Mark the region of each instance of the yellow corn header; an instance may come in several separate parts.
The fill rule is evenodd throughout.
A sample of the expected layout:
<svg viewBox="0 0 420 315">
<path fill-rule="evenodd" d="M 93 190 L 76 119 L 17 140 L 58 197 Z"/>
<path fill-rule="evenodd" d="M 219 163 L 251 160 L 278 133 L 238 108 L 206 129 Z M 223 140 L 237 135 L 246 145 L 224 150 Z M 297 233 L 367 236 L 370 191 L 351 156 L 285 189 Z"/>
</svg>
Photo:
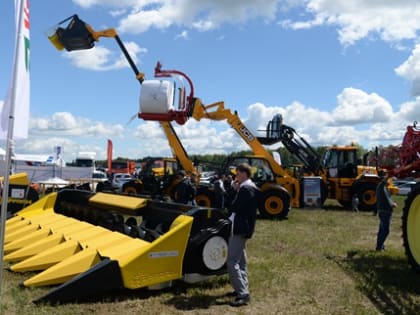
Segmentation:
<svg viewBox="0 0 420 315">
<path fill-rule="evenodd" d="M 53 290 L 35 301 L 58 303 L 88 299 L 94 295 L 101 295 L 108 291 L 123 288 L 132 289 L 161 286 L 177 279 L 188 279 L 225 273 L 227 253 L 227 241 L 230 229 L 230 222 L 221 211 L 215 209 L 199 208 L 129 196 L 74 190 L 63 190 L 51 194 L 18 212 L 6 222 L 4 249 L 4 260 L 9 263 L 11 271 L 30 275 L 23 283 L 25 287 L 54 286 Z"/>
</svg>

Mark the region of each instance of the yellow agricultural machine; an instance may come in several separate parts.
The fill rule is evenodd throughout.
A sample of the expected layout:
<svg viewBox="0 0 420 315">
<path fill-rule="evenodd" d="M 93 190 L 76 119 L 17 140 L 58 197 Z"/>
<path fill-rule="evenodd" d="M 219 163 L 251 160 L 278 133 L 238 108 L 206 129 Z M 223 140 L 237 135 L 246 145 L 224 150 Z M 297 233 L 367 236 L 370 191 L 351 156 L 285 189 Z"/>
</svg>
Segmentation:
<svg viewBox="0 0 420 315">
<path fill-rule="evenodd" d="M 265 144 L 271 144 L 280 141 L 289 152 L 301 162 L 304 167 L 304 171 L 311 176 L 316 176 L 320 178 L 321 182 L 321 206 L 327 198 L 336 200 L 346 208 L 350 208 L 353 197 L 356 196 L 359 198 L 359 209 L 363 211 L 372 211 L 376 210 L 377 199 L 376 198 L 376 187 L 380 180 L 377 167 L 365 165 L 359 155 L 358 146 L 333 146 L 327 149 L 323 159 L 317 152 L 308 142 L 297 133 L 295 129 L 284 124 L 282 116 L 278 113 L 268 124 L 265 138 L 260 138 L 260 141 Z M 390 184 L 389 189 L 393 195 L 397 192 L 397 188 Z"/>
<path fill-rule="evenodd" d="M 38 200 L 39 198 L 38 192 L 31 186 L 27 173 L 17 173 L 9 175 L 9 188 L 7 210 L 7 217 L 9 217 L 19 210 L 25 207 Z M 0 183 L 2 187 L 3 185 L 4 177 L 0 177 Z M 0 202 L 2 198 L 0 195 Z"/>
<path fill-rule="evenodd" d="M 4 250 L 4 260 L 10 264 L 9 269 L 14 272 L 26 274 L 30 277 L 23 282 L 25 287 L 56 286 L 50 292 L 35 301 L 57 303 L 80 301 L 118 289 L 156 288 L 171 284 L 173 280 L 182 279 L 190 282 L 204 279 L 209 276 L 226 273 L 227 241 L 230 231 L 230 222 L 224 213 L 216 209 L 201 208 L 152 200 L 136 197 L 68 189 L 53 193 L 20 211 L 6 222 Z"/>
</svg>

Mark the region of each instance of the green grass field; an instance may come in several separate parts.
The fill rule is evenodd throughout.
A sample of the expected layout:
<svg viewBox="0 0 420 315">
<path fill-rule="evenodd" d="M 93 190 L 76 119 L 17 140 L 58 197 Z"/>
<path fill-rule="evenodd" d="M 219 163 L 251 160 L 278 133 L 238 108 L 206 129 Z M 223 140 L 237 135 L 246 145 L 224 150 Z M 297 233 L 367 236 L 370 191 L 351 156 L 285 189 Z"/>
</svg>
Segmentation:
<svg viewBox="0 0 420 315">
<path fill-rule="evenodd" d="M 221 314 L 405 314 L 420 314 L 420 274 L 416 274 L 409 266 L 402 246 L 401 214 L 404 198 L 396 196 L 398 207 L 394 214 L 391 232 L 386 243 L 387 250 L 383 252 L 374 251 L 378 226 L 378 218 L 370 213 L 364 212 L 355 213 L 343 210 L 333 202 L 327 202 L 325 209 L 291 209 L 288 220 L 278 221 L 258 220 L 255 236 L 248 244 L 248 253 L 250 284 L 252 300 L 250 305 L 237 309 L 229 306 L 230 299 L 224 295 L 231 290 L 227 276 L 219 276 L 194 285 L 176 281 L 173 287 L 162 291 L 141 290 L 117 292 L 87 303 L 52 306 L 48 305 L 34 305 L 31 301 L 45 294 L 50 289 L 46 288 L 29 289 L 21 287 L 20 282 L 29 277 L 5 271 L 2 292 L 2 314 L 70 314 Z"/>
</svg>

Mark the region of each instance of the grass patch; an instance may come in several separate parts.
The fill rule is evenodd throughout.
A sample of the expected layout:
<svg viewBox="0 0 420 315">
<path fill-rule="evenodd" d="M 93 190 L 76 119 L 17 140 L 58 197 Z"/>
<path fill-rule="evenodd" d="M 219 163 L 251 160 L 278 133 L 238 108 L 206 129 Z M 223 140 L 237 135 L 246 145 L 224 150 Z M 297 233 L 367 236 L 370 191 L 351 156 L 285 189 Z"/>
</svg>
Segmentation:
<svg viewBox="0 0 420 315">
<path fill-rule="evenodd" d="M 252 301 L 249 306 L 238 309 L 231 308 L 228 304 L 231 299 L 224 295 L 231 290 L 227 275 L 212 278 L 207 281 L 194 285 L 176 281 L 173 287 L 162 291 L 128 290 L 117 292 L 85 303 L 57 305 L 35 305 L 30 302 L 44 294 L 50 289 L 46 288 L 29 289 L 21 287 L 20 283 L 29 276 L 4 271 L 3 293 L 1 310 L 3 314 L 55 314 L 59 315 L 72 314 L 232 314 L 414 314 L 420 314 L 420 275 L 414 273 L 409 266 L 402 247 L 401 216 L 403 197 L 395 197 L 398 205 L 393 218 L 390 234 L 386 242 L 387 251 L 381 252 L 374 251 L 378 226 L 378 218 L 370 213 L 364 212 L 356 213 L 345 211 L 331 200 L 324 209 L 292 209 L 287 220 L 280 221 L 258 220 L 254 238 L 248 244 L 248 253 L 250 282 Z"/>
</svg>

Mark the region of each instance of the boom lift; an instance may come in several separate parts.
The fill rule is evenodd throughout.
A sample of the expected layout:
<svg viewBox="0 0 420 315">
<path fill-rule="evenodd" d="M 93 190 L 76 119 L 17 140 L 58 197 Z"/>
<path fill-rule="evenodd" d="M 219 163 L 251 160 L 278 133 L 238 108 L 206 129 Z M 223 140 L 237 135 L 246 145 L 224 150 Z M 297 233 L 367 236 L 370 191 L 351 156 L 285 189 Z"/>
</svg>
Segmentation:
<svg viewBox="0 0 420 315">
<path fill-rule="evenodd" d="M 114 37 L 129 63 L 142 87 L 141 93 L 139 119 L 159 121 L 164 130 L 170 144 L 180 162 L 187 171 L 195 172 L 195 170 L 175 133 L 171 130 L 170 121 L 183 125 L 191 117 L 199 121 L 204 118 L 218 121 L 225 120 L 232 126 L 253 151 L 253 155 L 246 158 L 251 165 L 262 165 L 261 169 L 270 172 L 257 182 L 263 192 L 263 197 L 259 209 L 262 216 L 268 218 L 286 218 L 291 205 L 296 207 L 300 206 L 300 184 L 298 180 L 290 176 L 288 172 L 279 165 L 272 156 L 242 122 L 237 114 L 224 107 L 224 102 L 219 102 L 205 106 L 199 98 L 194 97 L 194 89 L 191 79 L 181 71 L 175 70 L 162 70 L 162 65 L 158 62 L 155 68 L 155 78 L 166 78 L 174 76 L 181 76 L 189 82 L 190 91 L 187 97 L 185 88 L 181 88 L 179 95 L 178 108 L 173 107 L 174 93 L 173 83 L 168 80 L 145 80 L 145 76 L 137 68 L 117 34 L 115 30 L 111 29 L 97 32 L 93 31 L 90 26 L 86 25 L 89 35 L 83 38 L 78 35 L 73 38 L 56 43 L 54 36 L 49 38 L 58 49 L 66 48 L 67 50 L 91 48 L 100 37 Z M 203 193 L 204 199 L 200 202 L 208 205 L 208 199 Z"/>
<path fill-rule="evenodd" d="M 304 166 L 307 174 L 318 176 L 322 179 L 322 205 L 326 198 L 335 199 L 341 204 L 346 207 L 350 207 L 353 196 L 358 196 L 360 204 L 359 209 L 366 211 L 372 211 L 376 209 L 376 187 L 380 180 L 376 167 L 362 165 L 362 161 L 358 156 L 358 148 L 355 146 L 335 146 L 331 147 L 327 150 L 323 159 L 319 155 L 311 145 L 306 140 L 299 136 L 295 129 L 284 124 L 281 115 L 276 115 L 269 123 L 267 127 L 267 134 L 265 138 L 260 140 L 264 143 L 269 144 L 274 142 L 281 141 L 287 150 L 297 158 Z M 390 186 L 391 192 L 395 193 L 396 189 Z"/>
</svg>

